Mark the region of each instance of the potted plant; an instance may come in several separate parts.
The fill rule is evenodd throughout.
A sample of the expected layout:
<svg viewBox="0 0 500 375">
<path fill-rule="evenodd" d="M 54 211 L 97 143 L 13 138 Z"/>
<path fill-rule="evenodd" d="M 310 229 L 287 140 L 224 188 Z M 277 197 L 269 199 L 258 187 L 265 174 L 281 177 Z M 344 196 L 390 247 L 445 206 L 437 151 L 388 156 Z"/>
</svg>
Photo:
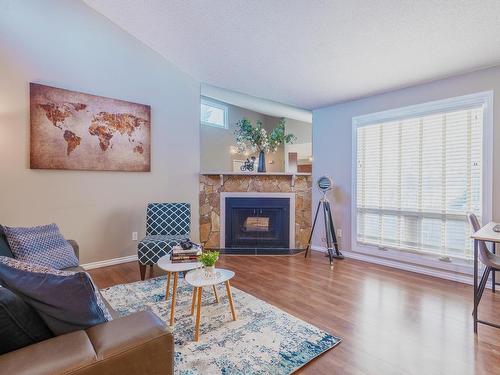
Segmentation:
<svg viewBox="0 0 500 375">
<path fill-rule="evenodd" d="M 278 125 L 268 134 L 261 121 L 257 121 L 255 127 L 250 120 L 244 118 L 236 124 L 236 129 L 235 133 L 236 137 L 237 149 L 239 153 L 243 153 L 249 150 L 253 153 L 259 152 L 258 172 L 266 172 L 265 159 L 265 153 L 270 152 L 276 152 L 279 146 L 286 143 L 292 143 L 297 139 L 294 135 L 285 133 L 285 124 L 286 120 L 284 118 L 280 119 Z"/>
<path fill-rule="evenodd" d="M 214 273 L 215 265 L 216 261 L 217 261 L 219 256 L 219 252 L 217 251 L 208 251 L 200 254 L 198 257 L 199 262 L 204 266 L 207 275 L 211 275 Z"/>
</svg>

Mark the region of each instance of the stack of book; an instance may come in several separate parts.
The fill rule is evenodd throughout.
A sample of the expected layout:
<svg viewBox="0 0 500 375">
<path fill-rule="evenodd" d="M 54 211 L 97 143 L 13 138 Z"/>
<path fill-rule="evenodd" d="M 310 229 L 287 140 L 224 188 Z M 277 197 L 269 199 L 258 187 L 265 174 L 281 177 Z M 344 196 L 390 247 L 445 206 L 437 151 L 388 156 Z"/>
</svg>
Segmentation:
<svg viewBox="0 0 500 375">
<path fill-rule="evenodd" d="M 198 254 L 199 256 L 202 252 L 201 247 L 194 246 L 190 249 L 185 250 L 183 249 L 179 246 L 175 246 L 174 248 L 173 246 L 171 258 L 172 263 L 179 263 L 196 262 L 197 260 Z"/>
</svg>

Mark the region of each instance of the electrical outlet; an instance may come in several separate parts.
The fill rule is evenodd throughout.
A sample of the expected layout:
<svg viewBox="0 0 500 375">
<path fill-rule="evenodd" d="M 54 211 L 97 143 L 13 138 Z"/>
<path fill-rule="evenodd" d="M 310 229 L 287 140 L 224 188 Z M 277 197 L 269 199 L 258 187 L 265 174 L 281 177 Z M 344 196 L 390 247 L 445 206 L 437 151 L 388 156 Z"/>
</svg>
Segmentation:
<svg viewBox="0 0 500 375">
<path fill-rule="evenodd" d="M 337 237 L 341 238 L 342 236 L 342 229 L 338 228 L 337 231 Z"/>
<path fill-rule="evenodd" d="M 137 241 L 138 239 L 138 232 L 132 232 L 132 239 L 133 241 Z"/>
</svg>

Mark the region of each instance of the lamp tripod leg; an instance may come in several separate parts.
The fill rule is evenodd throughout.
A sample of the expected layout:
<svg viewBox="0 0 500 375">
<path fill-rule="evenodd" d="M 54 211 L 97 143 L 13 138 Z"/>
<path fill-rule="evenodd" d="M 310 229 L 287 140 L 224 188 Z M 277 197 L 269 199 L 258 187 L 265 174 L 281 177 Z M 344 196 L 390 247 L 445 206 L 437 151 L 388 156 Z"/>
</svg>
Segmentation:
<svg viewBox="0 0 500 375">
<path fill-rule="evenodd" d="M 318 216 L 321 203 L 319 200 L 315 215 L 313 223 L 311 230 L 310 236 L 309 237 L 308 242 L 305 253 L 305 258 L 307 257 L 311 244 L 312 239 Z"/>
<path fill-rule="evenodd" d="M 329 233 L 330 227 L 328 222 L 329 218 L 328 213 L 328 204 L 327 202 L 323 202 L 324 223 L 325 227 L 325 231 L 327 246 L 328 257 L 329 257 L 330 268 L 333 269 L 333 253 L 331 237 L 331 233 Z"/>
<path fill-rule="evenodd" d="M 330 203 L 328 202 L 324 202 L 325 207 L 326 205 L 326 210 L 328 214 L 328 228 L 327 232 L 330 236 L 331 240 L 332 243 L 333 241 L 333 247 L 331 247 L 332 251 L 332 256 L 337 259 L 344 259 L 344 258 L 343 254 L 339 251 L 335 230 L 331 213 Z"/>
</svg>

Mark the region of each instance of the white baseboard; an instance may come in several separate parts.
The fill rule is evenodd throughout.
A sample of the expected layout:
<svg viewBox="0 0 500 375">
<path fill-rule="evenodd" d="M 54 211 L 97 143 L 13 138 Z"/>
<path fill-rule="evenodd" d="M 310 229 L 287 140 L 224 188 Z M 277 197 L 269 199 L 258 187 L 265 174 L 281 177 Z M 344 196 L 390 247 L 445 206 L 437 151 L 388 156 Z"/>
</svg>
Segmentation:
<svg viewBox="0 0 500 375">
<path fill-rule="evenodd" d="M 130 262 L 139 260 L 137 255 L 129 255 L 131 256 L 119 257 L 121 258 L 116 258 L 100 261 L 83 264 L 79 265 L 82 267 L 86 270 L 92 269 L 109 266 L 124 263 Z"/>
<path fill-rule="evenodd" d="M 399 269 L 435 277 L 471 285 L 473 284 L 473 277 L 469 275 L 461 274 L 444 270 L 416 265 L 374 256 L 370 256 L 355 252 L 342 250 L 342 254 L 347 258 L 359 260 Z M 326 253 L 328 251 L 325 247 L 313 245 L 310 249 Z"/>
</svg>

